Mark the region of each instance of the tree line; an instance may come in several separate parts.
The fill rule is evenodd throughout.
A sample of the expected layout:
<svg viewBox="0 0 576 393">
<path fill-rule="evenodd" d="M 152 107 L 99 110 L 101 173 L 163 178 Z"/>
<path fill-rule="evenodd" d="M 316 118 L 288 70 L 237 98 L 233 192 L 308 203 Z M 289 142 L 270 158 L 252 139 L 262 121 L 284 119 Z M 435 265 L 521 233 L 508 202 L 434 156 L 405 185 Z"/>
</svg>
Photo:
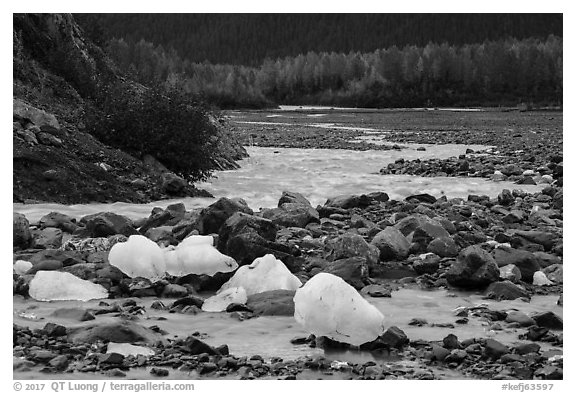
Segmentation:
<svg viewBox="0 0 576 393">
<path fill-rule="evenodd" d="M 445 43 L 458 46 L 510 38 L 523 39 L 532 37 L 544 39 L 551 34 L 562 37 L 563 20 L 561 14 L 373 14 L 75 14 L 76 19 L 93 38 L 105 42 L 112 38 L 122 38 L 131 42 L 137 42 L 141 39 L 175 49 L 182 57 L 197 63 L 208 61 L 214 64 L 233 64 L 259 67 L 266 58 L 276 59 L 311 52 L 352 52 L 369 53 L 381 48 L 412 45 L 423 47 L 430 43 Z"/>
<path fill-rule="evenodd" d="M 215 64 L 205 61 L 200 63 L 181 57 L 177 51 L 142 40 L 136 42 L 122 39 L 110 39 L 105 47 L 119 67 L 141 83 L 159 85 L 166 89 L 180 89 L 187 93 L 200 97 L 221 108 L 245 107 L 256 108 L 279 104 L 310 104 L 336 106 L 371 107 L 474 106 L 516 105 L 520 103 L 562 104 L 563 39 L 552 35 L 545 38 L 507 39 L 470 44 L 429 43 L 421 46 L 409 45 L 402 47 L 393 46 L 364 53 L 353 51 L 347 53 L 310 51 L 304 54 L 273 59 L 268 57 L 257 67 L 227 64 Z"/>
</svg>

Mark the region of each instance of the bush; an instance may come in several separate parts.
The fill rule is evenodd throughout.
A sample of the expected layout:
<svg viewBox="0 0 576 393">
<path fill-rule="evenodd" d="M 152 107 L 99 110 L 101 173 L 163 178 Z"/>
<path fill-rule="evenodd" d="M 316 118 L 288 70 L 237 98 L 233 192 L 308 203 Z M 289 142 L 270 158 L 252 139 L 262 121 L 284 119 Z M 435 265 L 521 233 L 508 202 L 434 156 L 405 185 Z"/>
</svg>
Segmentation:
<svg viewBox="0 0 576 393">
<path fill-rule="evenodd" d="M 172 171 L 189 180 L 194 181 L 206 179 L 212 171 L 216 143 L 218 139 L 216 126 L 211 122 L 206 110 L 194 102 L 183 92 L 176 90 L 166 91 L 159 88 L 142 88 L 141 91 L 119 84 L 106 87 L 99 101 L 98 110 L 92 112 L 86 116 L 87 130 L 102 142 L 127 152 L 140 158 L 148 154 L 154 157 Z"/>
</svg>

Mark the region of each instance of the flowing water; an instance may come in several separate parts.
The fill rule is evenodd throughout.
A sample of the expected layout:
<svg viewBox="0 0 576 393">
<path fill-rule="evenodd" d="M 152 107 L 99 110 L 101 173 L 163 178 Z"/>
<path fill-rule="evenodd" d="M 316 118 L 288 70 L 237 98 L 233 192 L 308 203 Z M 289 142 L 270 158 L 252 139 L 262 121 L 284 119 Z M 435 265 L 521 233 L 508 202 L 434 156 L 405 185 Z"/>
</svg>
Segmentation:
<svg viewBox="0 0 576 393">
<path fill-rule="evenodd" d="M 494 197 L 504 189 L 522 189 L 533 193 L 543 186 L 518 185 L 508 182 L 494 182 L 480 178 L 426 177 L 407 175 L 380 175 L 378 170 L 400 158 L 411 160 L 416 159 L 447 158 L 463 154 L 468 147 L 476 151 L 489 147 L 478 145 L 439 145 L 403 144 L 403 150 L 371 150 L 365 151 L 318 149 L 248 147 L 249 158 L 241 160 L 241 169 L 217 172 L 212 180 L 197 185 L 209 191 L 216 197 L 241 197 L 254 209 L 275 207 L 283 191 L 289 190 L 302 193 L 315 205 L 324 203 L 327 198 L 344 194 L 355 194 L 384 191 L 393 199 L 402 199 L 415 193 L 428 193 L 437 197 L 441 196 L 466 198 L 470 194 L 488 195 Z M 24 213 L 30 221 L 34 222 L 51 211 L 57 211 L 78 218 L 85 215 L 105 211 L 110 211 L 133 218 L 147 217 L 154 206 L 164 207 L 177 202 L 183 202 L 187 209 L 206 206 L 215 201 L 210 198 L 181 198 L 153 202 L 148 204 L 134 204 L 126 203 L 63 205 L 51 203 L 35 204 L 14 204 L 14 211 Z M 425 147 L 426 151 L 417 151 L 418 147 Z"/>
</svg>

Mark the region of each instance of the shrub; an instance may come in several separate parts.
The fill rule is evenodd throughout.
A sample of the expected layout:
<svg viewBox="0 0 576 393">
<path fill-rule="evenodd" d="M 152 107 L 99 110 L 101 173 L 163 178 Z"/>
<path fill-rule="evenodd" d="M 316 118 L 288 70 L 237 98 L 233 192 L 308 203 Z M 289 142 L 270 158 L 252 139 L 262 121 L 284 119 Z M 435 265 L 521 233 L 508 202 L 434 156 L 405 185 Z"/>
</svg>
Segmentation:
<svg viewBox="0 0 576 393">
<path fill-rule="evenodd" d="M 87 130 L 104 143 L 120 149 L 140 158 L 147 154 L 154 157 L 172 171 L 188 180 L 195 181 L 207 178 L 213 168 L 213 161 L 216 150 L 217 132 L 216 126 L 211 122 L 206 110 L 194 102 L 184 93 L 178 90 L 165 91 L 159 88 L 128 88 L 123 84 L 107 85 L 102 92 L 98 108 L 86 116 Z"/>
</svg>

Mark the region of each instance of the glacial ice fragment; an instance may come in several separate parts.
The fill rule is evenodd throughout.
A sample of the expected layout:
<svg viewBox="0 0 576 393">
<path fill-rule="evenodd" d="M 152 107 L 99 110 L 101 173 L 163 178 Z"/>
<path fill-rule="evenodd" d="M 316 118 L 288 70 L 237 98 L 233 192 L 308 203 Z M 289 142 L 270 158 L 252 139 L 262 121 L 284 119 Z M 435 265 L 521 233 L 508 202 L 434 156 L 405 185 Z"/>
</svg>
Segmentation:
<svg viewBox="0 0 576 393">
<path fill-rule="evenodd" d="M 26 273 L 29 269 L 33 267 L 33 264 L 30 262 L 22 260 L 17 260 L 13 265 L 13 271 L 18 274 L 21 275 Z"/>
<path fill-rule="evenodd" d="M 294 297 L 295 309 L 294 317 L 305 329 L 317 336 L 325 336 L 337 341 L 356 345 L 360 345 L 374 340 L 384 332 L 384 317 L 378 309 L 369 303 L 351 286 L 339 277 L 328 273 L 319 273 L 313 277 L 301 288 L 297 289 Z"/>
<path fill-rule="evenodd" d="M 94 299 L 102 299 L 108 297 L 108 291 L 102 286 L 79 278 L 68 272 L 50 271 L 38 271 L 30 282 L 29 289 L 29 295 L 33 298 L 40 301 L 71 300 L 87 301 Z"/>
<path fill-rule="evenodd" d="M 154 350 L 146 347 L 133 345 L 128 343 L 119 343 L 109 342 L 107 346 L 107 353 L 117 353 L 126 356 L 131 356 L 129 355 L 136 356 L 140 355 L 147 356 L 151 356 L 155 354 Z"/>
<path fill-rule="evenodd" d="M 301 281 L 291 273 L 283 262 L 277 259 L 272 254 L 268 254 L 262 257 L 257 258 L 249 265 L 241 266 L 235 273 L 228 282 L 222 285 L 217 293 L 220 293 L 230 288 L 237 287 L 243 287 L 248 296 L 254 294 L 278 289 L 295 290 L 302 285 Z"/>
<path fill-rule="evenodd" d="M 245 304 L 247 301 L 247 295 L 245 289 L 242 287 L 233 287 L 225 290 L 205 300 L 202 306 L 202 310 L 208 312 L 220 312 L 225 311 L 228 306 L 233 303 L 241 304 Z"/>
<path fill-rule="evenodd" d="M 163 252 L 156 243 L 141 235 L 133 235 L 129 237 L 127 242 L 117 243 L 111 248 L 108 258 L 111 265 L 115 266 L 130 277 L 141 277 L 156 281 L 160 280 L 164 275 L 166 271 L 166 265 Z"/>
<path fill-rule="evenodd" d="M 201 243 L 188 242 L 184 241 L 174 248 L 168 248 L 164 249 L 164 253 L 167 273 L 173 276 L 182 276 L 190 274 L 205 274 L 211 276 L 219 272 L 231 272 L 238 268 L 238 265 L 233 258 L 219 252 L 217 249 L 207 242 Z"/>
</svg>

